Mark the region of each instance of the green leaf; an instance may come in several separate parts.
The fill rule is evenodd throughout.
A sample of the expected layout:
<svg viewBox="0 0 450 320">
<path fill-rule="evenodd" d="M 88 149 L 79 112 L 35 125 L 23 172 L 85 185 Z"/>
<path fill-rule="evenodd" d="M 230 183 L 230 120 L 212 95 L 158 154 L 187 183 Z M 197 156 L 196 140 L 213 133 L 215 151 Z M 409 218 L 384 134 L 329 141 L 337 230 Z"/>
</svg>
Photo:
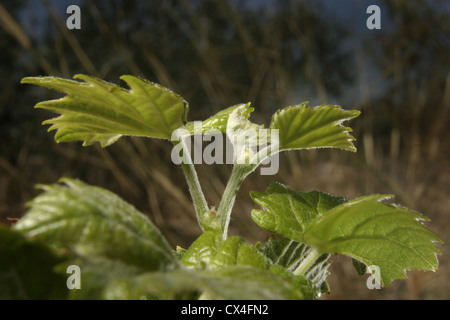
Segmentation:
<svg viewBox="0 0 450 320">
<path fill-rule="evenodd" d="M 218 249 L 222 242 L 213 231 L 206 231 L 200 235 L 183 255 L 183 256 L 180 260 L 185 266 L 193 268 L 196 267 L 206 267 L 217 253 Z"/>
<path fill-rule="evenodd" d="M 171 269 L 179 265 L 178 260 L 167 242 L 156 227 L 150 222 L 148 218 L 116 195 L 104 189 L 88 185 L 80 181 L 65 178 L 61 180 L 67 185 L 45 185 L 41 187 L 45 192 L 37 197 L 29 203 L 30 209 L 14 228 L 30 236 L 35 237 L 59 247 L 68 248 L 79 255 L 89 257 L 103 257 L 116 260 L 147 270 Z"/>
<path fill-rule="evenodd" d="M 45 299 L 65 299 L 68 293 L 66 285 L 66 277 L 60 274 L 55 271 L 56 266 L 63 261 L 63 257 L 53 251 L 42 243 L 28 239 L 23 235 L 16 231 L 0 226 L 0 300 Z"/>
<path fill-rule="evenodd" d="M 77 141 L 81 140 L 85 146 L 97 141 L 104 147 L 113 143 L 123 135 L 143 136 L 147 137 L 169 139 L 173 131 L 185 123 L 188 109 L 187 103 L 183 98 L 160 85 L 129 75 L 125 75 L 120 78 L 129 85 L 130 91 L 118 86 L 87 75 L 77 75 L 73 78 L 84 80 L 85 82 L 69 80 L 53 77 L 28 77 L 22 79 L 22 83 L 26 83 L 38 85 L 63 92 L 67 94 L 64 98 L 37 103 L 36 107 L 45 109 L 62 115 L 58 117 L 45 121 L 44 124 L 51 124 L 49 130 L 58 130 L 54 138 L 58 142 Z"/>
<path fill-rule="evenodd" d="M 269 241 L 265 246 L 257 245 L 256 247 L 251 245 L 239 236 L 232 236 L 223 241 L 217 235 L 212 232 L 205 232 L 196 240 L 186 252 L 181 260 L 183 264 L 200 272 L 221 272 L 221 270 L 232 270 L 231 267 L 250 267 L 259 270 L 264 270 L 272 274 L 268 279 L 275 275 L 280 277 L 289 283 L 301 293 L 303 299 L 313 299 L 318 297 L 321 293 L 320 288 L 324 287 L 324 292 L 328 287 L 324 281 L 327 275 L 326 271 L 328 267 L 328 263 L 322 260 L 315 265 L 308 274 L 312 280 L 308 280 L 304 275 L 295 275 L 290 267 L 295 266 L 295 262 L 290 266 L 280 263 L 280 259 L 281 251 L 286 252 L 279 243 L 274 240 Z M 296 255 L 301 251 L 297 251 L 290 257 L 300 263 L 303 258 Z M 256 286 L 263 290 L 262 284 Z M 254 299 L 252 295 L 245 299 Z M 234 284 L 237 290 L 238 283 Z M 237 279 L 230 279 L 227 281 L 233 281 Z M 210 293 L 207 288 L 208 298 Z M 329 255 L 325 255 L 325 261 Z M 238 282 L 243 280 L 239 277 Z"/>
<path fill-rule="evenodd" d="M 206 268 L 213 269 L 236 265 L 245 265 L 265 269 L 269 268 L 269 260 L 264 257 L 255 247 L 249 244 L 243 239 L 237 236 L 233 236 L 228 238 L 224 241 L 215 233 L 211 231 L 207 231 L 201 235 L 194 242 L 182 257 L 181 262 L 186 266 L 192 268 Z"/>
<path fill-rule="evenodd" d="M 353 144 L 354 137 L 349 134 L 352 130 L 348 127 L 343 127 L 342 122 L 356 117 L 361 113 L 356 110 L 343 110 L 340 106 L 326 105 L 322 105 L 314 108 L 307 106 L 307 102 L 279 110 L 274 115 L 270 127 L 272 129 L 279 129 L 279 150 L 298 149 L 325 148 L 339 148 L 351 151 L 357 151 Z"/>
<path fill-rule="evenodd" d="M 218 112 L 218 113 L 203 121 L 201 121 L 201 129 L 199 125 L 198 130 L 195 126 L 195 122 L 188 122 L 184 128 L 188 130 L 191 135 L 196 134 L 206 134 L 212 130 L 222 132 L 220 133 L 225 133 L 227 128 L 228 120 L 233 111 L 239 108 L 244 118 L 247 119 L 249 118 L 250 114 L 255 108 L 250 107 L 250 103 L 245 104 L 239 104 L 225 109 Z"/>
<path fill-rule="evenodd" d="M 253 110 L 253 108 L 249 110 L 249 104 L 245 105 L 242 104 L 230 112 L 228 118 L 226 130 L 240 130 L 244 131 L 249 130 L 253 130 L 257 131 L 263 128 L 263 125 L 258 125 L 248 120 L 249 116 L 249 112 Z"/>
<path fill-rule="evenodd" d="M 184 254 L 182 260 L 189 268 L 181 266 L 173 269 L 163 268 L 149 272 L 113 257 L 97 256 L 79 257 L 70 263 L 80 266 L 82 277 L 82 289 L 70 291 L 70 299 L 199 299 L 248 299 L 252 300 L 265 299 L 297 299 L 312 298 L 310 294 L 314 286 L 302 276 L 295 276 L 291 273 L 278 266 L 270 266 L 270 260 L 255 248 L 238 237 L 230 237 L 224 243 L 212 232 L 204 232 Z M 204 253 L 200 252 L 203 247 Z"/>
<path fill-rule="evenodd" d="M 315 191 L 308 193 L 295 192 L 284 186 L 277 184 L 272 184 L 265 193 L 252 193 L 252 199 L 266 210 L 252 210 L 252 217 L 259 225 L 267 230 L 303 243 L 314 248 L 321 253 L 333 253 L 347 255 L 363 263 L 367 266 L 377 266 L 381 271 L 381 285 L 389 285 L 392 280 L 406 278 L 405 270 L 413 269 L 422 270 L 435 270 L 438 266 L 437 255 L 439 251 L 435 243 L 441 239 L 423 225 L 420 220 L 426 220 L 422 215 L 406 208 L 381 202 L 390 197 L 385 195 L 372 195 L 348 201 L 344 198 L 338 197 Z M 357 269 L 361 272 L 363 268 L 359 265 Z"/>
<path fill-rule="evenodd" d="M 296 192 L 284 185 L 279 183 L 272 183 L 264 193 L 254 192 L 250 193 L 252 200 L 266 210 L 252 210 L 252 218 L 258 225 L 264 229 L 279 235 L 301 242 L 304 229 L 308 223 L 319 215 L 340 204 L 344 203 L 346 199 L 342 197 L 335 197 L 323 192 L 315 191 L 307 193 Z"/>
<path fill-rule="evenodd" d="M 211 269 L 227 267 L 228 266 L 239 265 L 244 266 L 244 265 L 262 269 L 267 269 L 270 265 L 270 261 L 253 246 L 246 242 L 243 238 L 236 236 L 231 236 L 225 241 L 211 261 L 209 265 Z"/>
<path fill-rule="evenodd" d="M 380 202 L 391 197 L 386 195 L 370 195 L 353 200 L 336 207 L 325 213 L 310 224 L 304 233 L 304 242 L 316 248 L 321 252 L 345 254 L 364 263 L 368 266 L 376 265 L 380 268 L 381 285 L 389 285 L 393 279 L 406 279 L 405 270 L 413 269 L 418 270 L 435 270 L 438 266 L 437 255 L 439 251 L 435 243 L 441 240 L 435 234 L 425 227 L 420 221 L 426 219 L 420 214 L 403 207 Z"/>
<path fill-rule="evenodd" d="M 256 152 L 259 146 L 266 145 L 271 141 L 267 141 L 268 136 L 267 134 L 268 130 L 264 130 L 262 125 L 258 125 L 248 120 L 248 115 L 244 106 L 241 106 L 233 111 L 230 115 L 228 120 L 226 133 L 229 140 L 233 146 L 233 163 L 236 165 L 243 165 L 248 167 L 248 172 L 250 172 L 264 159 L 258 159 L 258 155 Z M 269 152 L 263 154 L 267 157 Z"/>
</svg>

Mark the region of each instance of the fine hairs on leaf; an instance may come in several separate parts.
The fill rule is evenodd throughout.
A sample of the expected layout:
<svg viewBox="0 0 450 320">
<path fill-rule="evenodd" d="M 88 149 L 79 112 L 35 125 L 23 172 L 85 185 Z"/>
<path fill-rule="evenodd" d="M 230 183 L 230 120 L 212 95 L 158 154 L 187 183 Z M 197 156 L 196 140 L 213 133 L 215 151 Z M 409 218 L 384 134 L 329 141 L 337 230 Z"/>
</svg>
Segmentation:
<svg viewBox="0 0 450 320">
<path fill-rule="evenodd" d="M 253 107 L 248 103 L 231 106 L 202 121 L 187 119 L 188 104 L 181 96 L 158 84 L 130 75 L 121 76 L 129 89 L 87 75 L 77 75 L 74 80 L 51 77 L 29 77 L 22 79 L 22 83 L 37 85 L 65 93 L 63 98 L 38 103 L 35 107 L 45 109 L 60 115 L 43 123 L 56 131 L 55 142 L 81 141 L 84 147 L 96 142 L 106 148 L 124 135 L 164 139 L 174 148 L 185 147 L 184 138 L 197 134 L 224 133 L 232 142 L 234 154 L 232 172 L 217 210 L 208 204 L 190 154 L 182 154 L 188 161 L 180 163 L 202 233 L 188 248 L 172 247 L 155 225 L 144 214 L 112 192 L 75 179 L 61 178 L 60 183 L 38 186 L 43 192 L 28 202 L 28 212 L 11 228 L 0 228 L 0 248 L 2 259 L 0 282 L 2 298 L 43 299 L 268 299 L 315 299 L 330 291 L 327 281 L 331 254 L 342 254 L 353 258 L 356 271 L 361 274 L 376 267 L 381 272 L 377 280 L 383 286 L 388 286 L 393 280 L 406 278 L 406 270 L 437 270 L 440 238 L 423 225 L 424 216 L 405 207 L 385 203 L 392 196 L 375 194 L 352 199 L 334 196 L 322 191 L 300 192 L 278 182 L 271 183 L 265 192 L 251 192 L 250 196 L 257 206 L 250 214 L 257 225 L 275 235 L 266 242 L 253 245 L 238 235 L 228 236 L 228 228 L 237 193 L 244 179 L 266 159 L 284 151 L 335 148 L 356 153 L 352 129 L 342 124 L 359 116 L 360 112 L 331 105 L 311 107 L 305 102 L 278 110 L 267 129 L 249 120 Z M 69 290 L 66 286 L 66 267 L 77 265 L 83 274 L 83 290 Z M 239 141 L 248 131 L 256 132 L 242 149 L 246 153 L 238 154 Z M 268 133 L 277 132 L 276 139 L 261 143 L 261 138 Z M 253 151 L 262 146 L 265 153 Z"/>
</svg>

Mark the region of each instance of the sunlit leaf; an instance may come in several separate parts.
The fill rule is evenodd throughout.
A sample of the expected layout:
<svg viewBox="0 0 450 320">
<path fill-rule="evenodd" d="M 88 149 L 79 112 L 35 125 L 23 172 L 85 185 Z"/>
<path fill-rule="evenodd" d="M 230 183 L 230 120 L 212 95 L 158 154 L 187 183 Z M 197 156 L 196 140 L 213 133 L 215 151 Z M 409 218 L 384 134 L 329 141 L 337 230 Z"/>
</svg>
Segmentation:
<svg viewBox="0 0 450 320">
<path fill-rule="evenodd" d="M 326 288 L 326 284 L 323 284 L 327 275 L 326 271 L 328 264 L 324 261 L 318 263 L 311 270 L 311 280 L 307 279 L 304 275 L 294 275 L 292 265 L 280 263 L 280 258 L 283 245 L 274 240 L 269 241 L 266 245 L 253 246 L 246 242 L 243 238 L 236 236 L 232 236 L 223 242 L 212 232 L 205 232 L 194 242 L 186 252 L 181 260 L 182 263 L 188 267 L 210 274 L 209 272 L 220 274 L 224 270 L 235 270 L 228 268 L 233 267 L 240 268 L 249 267 L 264 271 L 273 274 L 267 277 L 269 278 L 276 276 L 291 284 L 302 295 L 302 299 L 313 299 L 319 296 L 321 287 Z M 303 257 L 297 255 L 300 251 L 290 257 L 299 263 Z M 265 284 L 261 283 L 256 285 L 259 290 L 266 290 Z M 253 299 L 257 296 L 248 295 L 246 299 Z M 233 284 L 238 289 L 239 276 L 238 282 Z M 229 278 L 230 285 L 233 280 Z"/>
<path fill-rule="evenodd" d="M 247 120 L 254 108 L 250 107 L 250 103 L 246 104 L 241 104 L 230 107 L 220 111 L 214 115 L 203 121 L 198 121 L 198 129 L 195 126 L 195 122 L 188 122 L 184 128 L 191 134 L 205 134 L 214 130 L 222 133 L 226 133 L 228 121 L 231 114 L 238 108 L 240 108 L 242 114 Z M 197 129 L 198 131 L 194 131 Z"/>
<path fill-rule="evenodd" d="M 277 111 L 273 116 L 270 128 L 279 130 L 279 150 L 300 149 L 323 148 L 339 148 L 351 151 L 356 151 L 352 141 L 355 139 L 349 134 L 352 128 L 341 126 L 344 121 L 349 120 L 358 116 L 360 112 L 356 110 L 345 110 L 338 106 L 328 105 L 322 105 L 314 108 L 307 106 L 306 102 L 301 104 L 285 108 Z"/>
<path fill-rule="evenodd" d="M 439 252 L 435 242 L 441 240 L 420 222 L 425 219 L 422 215 L 406 208 L 381 202 L 390 197 L 383 195 L 371 195 L 349 201 L 341 197 L 336 197 L 317 191 L 306 193 L 296 192 L 279 184 L 272 184 L 265 193 L 252 193 L 252 199 L 266 210 L 252 210 L 252 217 L 260 226 L 279 235 L 290 238 L 315 248 L 321 253 L 334 253 L 347 255 L 368 266 L 377 266 L 380 270 L 380 280 L 382 285 L 389 285 L 392 280 L 406 278 L 405 270 L 435 270 L 438 266 L 438 261 L 436 256 Z M 361 273 L 364 269 L 358 263 L 358 269 Z"/>
<path fill-rule="evenodd" d="M 251 192 L 251 198 L 265 210 L 252 210 L 252 218 L 262 228 L 279 235 L 302 242 L 303 230 L 309 222 L 320 214 L 346 201 L 344 197 L 334 197 L 324 192 L 314 191 L 307 193 L 296 192 L 283 184 L 277 183 L 272 183 L 264 193 L 258 192 Z"/>
<path fill-rule="evenodd" d="M 212 269 L 236 265 L 244 265 L 267 269 L 269 265 L 269 261 L 253 246 L 246 242 L 243 238 L 236 236 L 230 236 L 224 243 L 214 232 L 208 231 L 202 234 L 188 249 L 181 260 L 183 264 L 189 267 L 202 267 L 202 263 L 206 267 Z"/>
<path fill-rule="evenodd" d="M 73 78 L 84 80 L 84 82 L 63 79 L 55 77 L 28 77 L 22 79 L 22 83 L 34 84 L 66 93 L 64 98 L 41 102 L 35 106 L 60 114 L 57 118 L 47 120 L 43 124 L 51 124 L 50 130 L 57 130 L 55 137 L 56 142 L 83 141 L 83 145 L 88 145 L 98 141 L 103 146 L 107 146 L 113 143 L 123 135 L 143 136 L 147 137 L 169 139 L 173 131 L 185 123 L 188 109 L 187 103 L 183 98 L 160 85 L 129 75 L 125 75 L 120 78 L 130 86 L 129 90 L 93 77 L 85 75 L 77 75 Z"/>
<path fill-rule="evenodd" d="M 422 215 L 406 208 L 381 202 L 381 201 L 390 197 L 385 195 L 370 195 L 353 200 L 332 209 L 321 216 L 311 223 L 304 233 L 304 242 L 315 247 L 321 252 L 338 253 L 348 255 L 369 266 L 379 266 L 381 285 L 389 285 L 393 279 L 406 279 L 406 270 L 436 270 L 438 266 L 437 255 L 439 251 L 435 243 L 441 240 L 437 236 L 423 225 L 420 220 L 426 220 Z"/>
</svg>

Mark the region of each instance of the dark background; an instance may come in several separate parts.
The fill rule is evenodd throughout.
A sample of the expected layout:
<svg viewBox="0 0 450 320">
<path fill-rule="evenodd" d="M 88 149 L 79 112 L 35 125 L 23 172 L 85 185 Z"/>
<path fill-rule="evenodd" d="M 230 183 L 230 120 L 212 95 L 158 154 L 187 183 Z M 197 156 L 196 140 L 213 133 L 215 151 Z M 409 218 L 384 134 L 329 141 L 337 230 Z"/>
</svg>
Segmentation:
<svg viewBox="0 0 450 320">
<path fill-rule="evenodd" d="M 32 107 L 39 101 L 57 98 L 61 95 L 39 87 L 19 84 L 24 76 L 50 75 L 69 78 L 78 73 L 90 74 L 121 85 L 119 75 L 132 74 L 160 83 L 183 96 L 190 104 L 189 120 L 201 120 L 226 107 L 243 102 L 251 102 L 256 109 L 251 118 L 254 122 L 269 124 L 271 116 L 277 109 L 306 101 L 313 105 L 328 103 L 363 111 L 360 117 L 348 123 L 355 131 L 357 154 L 338 150 L 298 151 L 281 154 L 280 172 L 274 176 L 260 176 L 258 171 L 248 177 L 238 195 L 232 218 L 231 233 L 241 235 L 252 243 L 267 240 L 268 234 L 257 227 L 250 217 L 250 210 L 257 207 L 248 196 L 250 190 L 264 191 L 273 180 L 281 182 L 304 193 L 316 189 L 352 198 L 371 193 L 395 194 L 397 202 L 422 213 L 432 221 L 426 224 L 442 238 L 440 264 L 438 272 L 408 272 L 408 280 L 394 282 L 390 287 L 379 290 L 367 290 L 366 277 L 357 276 L 349 258 L 334 256 L 329 281 L 332 292 L 323 299 L 450 299 L 449 235 L 450 145 L 449 117 L 450 101 L 450 6 L 448 0 L 384 1 L 341 0 L 337 1 L 251 1 L 173 0 L 71 1 L 1 0 L 0 11 L 0 223 L 11 225 L 10 218 L 20 218 L 26 211 L 25 203 L 38 193 L 34 187 L 37 183 L 55 183 L 62 176 L 73 177 L 112 190 L 147 214 L 173 245 L 188 246 L 200 233 L 182 171 L 170 161 L 171 145 L 166 141 L 125 137 L 104 150 L 98 145 L 83 148 L 80 143 L 56 144 L 41 122 L 55 115 Z M 231 170 L 229 165 L 198 165 L 198 172 L 209 204 L 217 206 Z M 81 30 L 68 30 L 66 9 L 72 3 L 81 7 Z M 381 30 L 368 30 L 366 7 L 376 3 L 381 9 Z"/>
</svg>

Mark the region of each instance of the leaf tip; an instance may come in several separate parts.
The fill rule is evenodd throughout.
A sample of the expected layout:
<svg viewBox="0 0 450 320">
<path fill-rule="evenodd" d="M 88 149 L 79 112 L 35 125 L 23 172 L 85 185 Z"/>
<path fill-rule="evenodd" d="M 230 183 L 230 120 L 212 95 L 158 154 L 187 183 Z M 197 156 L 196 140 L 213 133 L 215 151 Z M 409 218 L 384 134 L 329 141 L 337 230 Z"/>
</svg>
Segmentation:
<svg viewBox="0 0 450 320">
<path fill-rule="evenodd" d="M 73 79 L 80 79 L 86 81 L 86 78 L 90 78 L 90 76 L 83 74 L 75 74 L 73 77 Z"/>
<path fill-rule="evenodd" d="M 251 198 L 253 199 L 258 197 L 260 194 L 260 192 L 256 191 L 250 191 L 250 193 L 249 193 Z"/>
<path fill-rule="evenodd" d="M 358 117 L 361 113 L 361 111 L 359 110 L 351 110 L 352 112 L 353 118 L 354 118 Z"/>
<path fill-rule="evenodd" d="M 20 83 L 23 84 L 28 84 L 33 82 L 34 77 L 25 77 L 21 79 Z"/>
</svg>

